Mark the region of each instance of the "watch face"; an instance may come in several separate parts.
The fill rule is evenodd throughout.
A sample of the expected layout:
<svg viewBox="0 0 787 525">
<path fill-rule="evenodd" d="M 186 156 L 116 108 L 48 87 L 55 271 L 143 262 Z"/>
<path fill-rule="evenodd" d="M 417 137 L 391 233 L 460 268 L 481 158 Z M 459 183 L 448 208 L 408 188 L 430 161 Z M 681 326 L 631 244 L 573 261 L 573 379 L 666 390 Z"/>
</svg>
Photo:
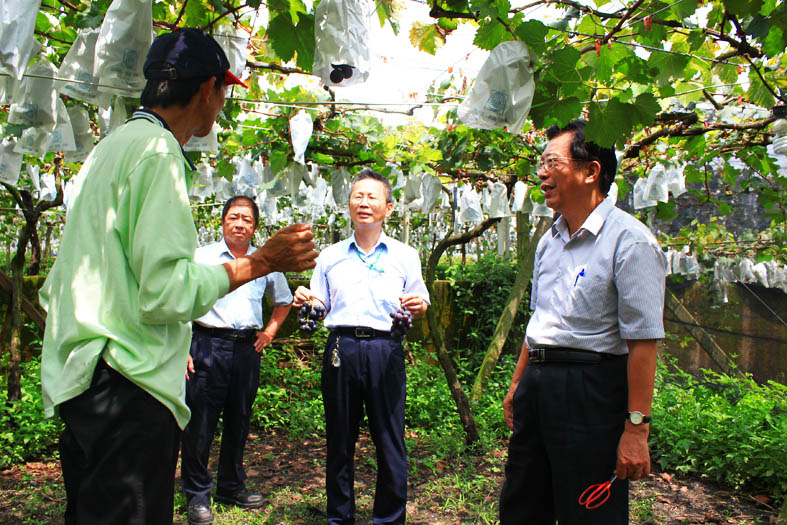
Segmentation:
<svg viewBox="0 0 787 525">
<path fill-rule="evenodd" d="M 629 413 L 629 418 L 630 422 L 636 425 L 642 424 L 643 420 L 643 416 L 644 415 L 639 412 L 635 411 Z"/>
</svg>

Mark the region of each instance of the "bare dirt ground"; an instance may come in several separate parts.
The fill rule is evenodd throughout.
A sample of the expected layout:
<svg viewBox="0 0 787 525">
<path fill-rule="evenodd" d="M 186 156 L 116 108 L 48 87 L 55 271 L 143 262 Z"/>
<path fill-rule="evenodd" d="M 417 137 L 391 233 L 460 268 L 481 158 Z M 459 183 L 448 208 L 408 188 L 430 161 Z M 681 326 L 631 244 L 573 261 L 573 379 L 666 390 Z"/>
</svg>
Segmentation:
<svg viewBox="0 0 787 525">
<path fill-rule="evenodd" d="M 318 438 L 294 441 L 283 436 L 251 436 L 247 447 L 246 462 L 249 488 L 264 494 L 268 501 L 263 508 L 248 512 L 215 504 L 216 523 L 321 523 L 324 501 L 323 479 L 325 451 L 324 443 Z M 408 523 L 433 525 L 495 522 L 499 489 L 502 484 L 506 450 L 504 442 L 483 455 L 436 459 L 435 455 L 419 455 L 419 448 L 411 446 Z M 655 474 L 646 480 L 632 483 L 631 500 L 631 524 L 774 524 L 777 512 L 772 501 L 762 496 L 732 491 L 703 480 L 678 477 L 664 472 Z M 29 462 L 0 472 L 0 524 L 61 523 L 65 504 L 65 495 L 59 462 Z M 370 524 L 375 478 L 373 446 L 367 434 L 362 434 L 356 457 L 356 491 L 358 524 Z M 185 523 L 182 495 L 176 497 L 175 523 Z"/>
</svg>

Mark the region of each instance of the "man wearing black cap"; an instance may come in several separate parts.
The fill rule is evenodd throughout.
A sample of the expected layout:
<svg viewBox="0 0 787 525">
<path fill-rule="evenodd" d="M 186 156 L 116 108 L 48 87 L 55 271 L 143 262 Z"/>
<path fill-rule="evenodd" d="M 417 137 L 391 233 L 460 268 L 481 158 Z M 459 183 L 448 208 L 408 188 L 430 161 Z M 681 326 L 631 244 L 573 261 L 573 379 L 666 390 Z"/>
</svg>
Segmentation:
<svg viewBox="0 0 787 525">
<path fill-rule="evenodd" d="M 142 94 L 142 107 L 126 123 L 103 139 L 89 155 L 75 180 L 72 199 L 58 257 L 39 295 L 48 315 L 42 355 L 42 388 L 46 416 L 52 416 L 57 408 L 66 426 L 59 444 L 67 501 L 65 523 L 134 523 L 157 524 L 172 523 L 175 469 L 181 431 L 191 416 L 185 401 L 185 373 L 191 332 L 189 321 L 206 313 L 217 299 L 247 282 L 274 271 L 299 271 L 313 267 L 316 255 L 309 226 L 298 224 L 280 230 L 254 253 L 217 265 L 197 264 L 193 259 L 198 240 L 187 195 L 193 167 L 181 149 L 191 136 L 207 136 L 225 100 L 225 86 L 241 82 L 231 74 L 225 54 L 211 37 L 197 29 L 182 29 L 156 38 L 143 68 L 148 82 Z"/>
</svg>

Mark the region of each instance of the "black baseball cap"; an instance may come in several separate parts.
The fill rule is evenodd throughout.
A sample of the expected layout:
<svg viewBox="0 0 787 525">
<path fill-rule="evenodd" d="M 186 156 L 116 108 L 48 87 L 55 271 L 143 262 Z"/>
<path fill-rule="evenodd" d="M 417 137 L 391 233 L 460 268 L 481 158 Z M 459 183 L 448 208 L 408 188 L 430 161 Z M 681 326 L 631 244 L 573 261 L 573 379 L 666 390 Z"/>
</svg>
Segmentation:
<svg viewBox="0 0 787 525">
<path fill-rule="evenodd" d="M 248 87 L 231 72 L 229 62 L 223 50 L 214 38 L 200 29 L 194 28 L 181 28 L 174 31 L 157 36 L 152 43 L 143 67 L 144 77 L 148 79 L 171 80 L 177 79 L 202 78 L 224 74 L 224 81 L 227 86 L 236 84 Z"/>
</svg>

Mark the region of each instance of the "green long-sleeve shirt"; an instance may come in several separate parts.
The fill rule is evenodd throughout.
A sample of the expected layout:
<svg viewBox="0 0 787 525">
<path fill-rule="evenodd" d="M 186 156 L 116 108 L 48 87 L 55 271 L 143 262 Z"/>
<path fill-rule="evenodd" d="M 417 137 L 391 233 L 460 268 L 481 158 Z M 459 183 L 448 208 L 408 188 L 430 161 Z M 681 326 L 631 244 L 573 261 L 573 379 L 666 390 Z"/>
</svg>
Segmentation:
<svg viewBox="0 0 787 525">
<path fill-rule="evenodd" d="M 56 406 L 84 392 L 89 387 L 97 361 L 102 356 L 109 365 L 168 407 L 182 429 L 191 415 L 185 401 L 185 370 L 191 333 L 190 321 L 208 312 L 215 301 L 229 290 L 229 279 L 223 267 L 197 264 L 193 259 L 198 240 L 187 196 L 187 175 L 183 153 L 175 137 L 152 116 L 132 120 L 103 139 L 86 160 L 74 183 L 64 232 L 54 266 L 40 292 L 40 302 L 48 312 L 43 348 L 41 375 L 45 416 L 54 416 Z"/>
</svg>

